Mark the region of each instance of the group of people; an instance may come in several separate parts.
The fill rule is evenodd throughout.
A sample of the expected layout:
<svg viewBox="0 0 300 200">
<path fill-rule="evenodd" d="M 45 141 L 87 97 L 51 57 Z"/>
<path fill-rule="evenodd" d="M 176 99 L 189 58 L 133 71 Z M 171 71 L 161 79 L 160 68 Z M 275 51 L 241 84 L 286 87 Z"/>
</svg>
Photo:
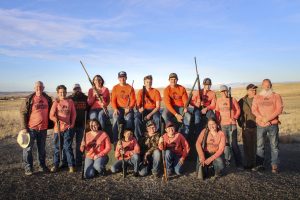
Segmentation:
<svg viewBox="0 0 300 200">
<path fill-rule="evenodd" d="M 37 143 L 39 164 L 39 171 L 44 172 L 48 171 L 45 161 L 46 152 L 45 147 L 47 129 L 54 127 L 54 136 L 53 140 L 54 148 L 53 165 L 50 171 L 55 173 L 62 167 L 69 167 L 69 172 L 75 172 L 75 166 L 81 166 L 84 152 L 84 177 L 91 178 L 97 174 L 102 175 L 106 174 L 106 166 L 109 160 L 108 154 L 113 148 L 116 161 L 111 167 L 111 172 L 114 173 L 126 170 L 129 165 L 133 165 L 133 176 L 145 176 L 151 173 L 154 177 L 158 177 L 160 172 L 161 160 L 165 160 L 165 169 L 168 176 L 174 173 L 179 175 L 183 173 L 183 167 L 190 150 L 189 137 L 192 133 L 197 139 L 195 143 L 198 156 L 198 166 L 213 166 L 217 177 L 221 175 L 224 167 L 230 166 L 233 160 L 236 167 L 257 170 L 264 170 L 264 154 L 265 136 L 269 137 L 271 149 L 271 158 L 272 172 L 277 174 L 279 161 L 278 156 L 278 135 L 280 122 L 278 118 L 282 111 L 283 105 L 280 95 L 272 91 L 272 82 L 268 79 L 263 79 L 261 92 L 256 94 L 257 85 L 249 84 L 246 89 L 247 95 L 238 101 L 231 95 L 231 90 L 225 85 L 220 86 L 221 97 L 217 98 L 215 92 L 211 90 L 212 80 L 208 78 L 203 79 L 203 89 L 190 92 L 192 96 L 189 100 L 186 88 L 178 84 L 178 77 L 176 73 L 170 73 L 169 78 L 170 84 L 164 89 L 163 100 L 165 107 L 161 113 L 161 104 L 162 98 L 160 92 L 152 86 L 153 77 L 149 75 L 144 77 L 144 86 L 136 95 L 133 86 L 127 83 L 127 73 L 122 71 L 118 73 L 119 83 L 113 87 L 111 94 L 104 84 L 104 79 L 98 74 L 93 79 L 93 86 L 88 92 L 88 97 L 83 93 L 79 84 L 74 85 L 73 94 L 67 98 L 67 89 L 63 84 L 56 87 L 57 97 L 54 101 L 44 92 L 44 84 L 40 81 L 36 82 L 34 87 L 35 92 L 26 98 L 21 107 L 21 125 L 23 130 L 29 133 L 31 139 L 28 147 L 23 149 L 23 159 L 26 175 L 32 175 L 33 169 L 32 148 L 36 139 Z M 237 124 L 242 128 L 244 155 L 245 159 L 243 163 L 237 139 Z M 74 136 L 76 144 L 75 157 L 72 148 Z M 112 126 L 110 119 L 109 104 L 112 108 Z M 108 128 L 112 128 L 112 137 L 109 136 Z M 89 120 L 88 127 L 85 127 L 87 123 L 87 117 Z"/>
</svg>

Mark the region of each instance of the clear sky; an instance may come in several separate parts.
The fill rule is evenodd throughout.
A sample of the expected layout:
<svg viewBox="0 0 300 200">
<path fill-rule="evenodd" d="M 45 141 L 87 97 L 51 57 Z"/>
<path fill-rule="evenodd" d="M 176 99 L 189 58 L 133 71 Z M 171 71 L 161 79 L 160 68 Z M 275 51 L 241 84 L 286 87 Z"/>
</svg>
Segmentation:
<svg viewBox="0 0 300 200">
<path fill-rule="evenodd" d="M 135 88 L 141 88 L 143 77 L 152 73 L 154 80 L 154 87 L 162 87 L 168 85 L 168 74 L 175 71 L 179 77 L 179 84 L 192 85 L 196 77 L 193 57 L 197 56 L 200 78 L 211 77 L 214 84 L 238 82 L 259 82 L 265 78 L 270 78 L 273 82 L 292 81 L 300 81 L 300 0 L 197 0 L 193 1 L 175 0 L 71 0 L 0 0 L 0 91 L 31 91 L 35 81 L 41 80 L 45 83 L 46 91 L 55 91 L 56 85 L 65 84 L 69 91 L 74 83 L 80 83 L 86 92 L 90 86 L 79 61 L 82 60 L 91 76 L 98 74 L 102 75 L 106 82 L 106 86 L 111 89 L 117 82 L 117 73 L 122 70 L 127 71 L 129 84 L 135 79 Z"/>
</svg>

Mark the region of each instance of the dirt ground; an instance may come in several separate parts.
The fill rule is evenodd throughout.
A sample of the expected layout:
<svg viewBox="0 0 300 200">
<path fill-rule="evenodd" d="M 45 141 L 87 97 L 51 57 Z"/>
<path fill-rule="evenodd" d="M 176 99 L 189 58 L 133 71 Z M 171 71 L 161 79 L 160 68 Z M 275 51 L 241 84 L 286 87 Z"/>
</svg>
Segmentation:
<svg viewBox="0 0 300 200">
<path fill-rule="evenodd" d="M 281 166 L 280 164 L 281 173 L 273 175 L 270 171 L 270 166 L 266 171 L 262 173 L 247 171 L 238 171 L 233 168 L 229 168 L 224 176 L 218 179 L 201 181 L 196 178 L 196 174 L 194 170 L 194 162 L 190 161 L 187 163 L 187 170 L 184 176 L 172 176 L 167 184 L 163 183 L 161 178 L 157 179 L 153 179 L 149 176 L 144 178 L 138 177 L 134 177 L 130 173 L 124 181 L 120 174 L 110 175 L 103 177 L 99 177 L 89 180 L 81 180 L 81 172 L 79 171 L 73 174 L 69 174 L 67 170 L 53 174 L 47 173 L 43 174 L 36 172 L 30 177 L 24 176 L 24 170 L 22 166 L 22 150 L 17 144 L 15 138 L 8 138 L 0 140 L 0 199 L 175 199 L 198 199 L 202 198 L 225 199 L 299 199 L 300 195 L 300 143 L 288 144 L 281 144 L 280 150 Z M 50 135 L 47 139 L 47 163 L 49 167 L 52 162 L 52 149 Z M 35 170 L 37 167 L 36 157 L 34 153 Z"/>
</svg>

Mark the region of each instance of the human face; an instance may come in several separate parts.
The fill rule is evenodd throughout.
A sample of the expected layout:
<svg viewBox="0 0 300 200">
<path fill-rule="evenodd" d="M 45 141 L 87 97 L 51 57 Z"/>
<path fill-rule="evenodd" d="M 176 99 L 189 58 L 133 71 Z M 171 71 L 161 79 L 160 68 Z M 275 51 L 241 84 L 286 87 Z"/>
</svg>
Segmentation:
<svg viewBox="0 0 300 200">
<path fill-rule="evenodd" d="M 91 121 L 89 125 L 91 130 L 94 132 L 97 132 L 99 129 L 99 124 L 97 122 L 93 121 Z"/>
<path fill-rule="evenodd" d="M 225 91 L 221 91 L 221 96 L 224 97 L 228 97 L 228 91 L 224 90 Z"/>
<path fill-rule="evenodd" d="M 149 136 L 155 135 L 154 134 L 156 130 L 156 127 L 153 125 L 151 125 L 147 127 L 147 131 Z"/>
<path fill-rule="evenodd" d="M 125 85 L 126 83 L 127 77 L 121 76 L 123 77 L 120 77 L 118 78 L 119 82 L 121 85 Z"/>
<path fill-rule="evenodd" d="M 66 90 L 62 89 L 59 89 L 57 93 L 58 94 L 58 98 L 61 99 L 65 99 L 67 93 Z"/>
<path fill-rule="evenodd" d="M 169 127 L 165 129 L 169 137 L 170 136 L 174 136 L 175 131 L 175 127 L 171 126 L 172 127 Z"/>
<path fill-rule="evenodd" d="M 100 77 L 96 77 L 93 82 L 94 82 L 95 86 L 98 88 L 102 87 L 103 86 L 103 82 L 101 78 Z"/>
<path fill-rule="evenodd" d="M 73 89 L 73 91 L 76 95 L 77 94 L 81 92 L 81 88 L 79 87 L 77 87 Z"/>
<path fill-rule="evenodd" d="M 132 136 L 132 132 L 130 131 L 125 131 L 124 134 L 125 141 L 127 141 L 131 140 Z"/>
<path fill-rule="evenodd" d="M 175 78 L 170 78 L 169 81 L 170 82 L 170 86 L 175 86 L 176 85 L 178 80 Z"/>
<path fill-rule="evenodd" d="M 35 88 L 35 92 L 37 96 L 40 96 L 44 90 L 44 87 L 42 83 L 41 82 L 37 82 L 35 85 L 34 90 Z"/>
<path fill-rule="evenodd" d="M 266 80 L 262 82 L 262 88 L 267 91 L 271 89 L 271 85 L 269 81 Z"/>
<path fill-rule="evenodd" d="M 208 123 L 208 126 L 209 130 L 214 132 L 217 131 L 217 125 L 214 121 L 210 120 Z"/>
<path fill-rule="evenodd" d="M 150 79 L 146 79 L 145 81 L 144 79 L 144 84 L 146 88 L 151 88 L 152 86 L 152 80 Z"/>
<path fill-rule="evenodd" d="M 256 94 L 256 89 L 248 89 L 247 92 L 247 94 L 249 98 L 253 98 Z"/>
<path fill-rule="evenodd" d="M 210 90 L 211 86 L 212 85 L 204 85 L 204 89 L 206 90 Z"/>
</svg>

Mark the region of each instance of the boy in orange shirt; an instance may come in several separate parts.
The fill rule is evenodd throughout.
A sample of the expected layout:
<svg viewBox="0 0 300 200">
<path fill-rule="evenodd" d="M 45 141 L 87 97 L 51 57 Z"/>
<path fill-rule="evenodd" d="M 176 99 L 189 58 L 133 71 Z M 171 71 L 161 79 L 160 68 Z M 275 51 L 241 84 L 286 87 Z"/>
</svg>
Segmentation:
<svg viewBox="0 0 300 200">
<path fill-rule="evenodd" d="M 151 75 L 147 75 L 149 76 L 144 77 L 144 84 L 143 89 L 139 90 L 137 96 L 137 111 L 135 114 L 135 136 L 138 142 L 140 138 L 144 136 L 143 131 L 141 131 L 145 129 L 145 123 L 143 123 L 143 121 L 147 121 L 153 119 L 153 120 L 158 131 L 160 128 L 160 104 L 161 98 L 160 93 L 157 89 L 153 88 L 152 87 L 152 80 L 153 80 Z M 144 102 L 142 102 L 143 100 L 143 95 L 144 97 Z M 144 117 L 144 119 L 141 118 Z"/>
<path fill-rule="evenodd" d="M 270 142 L 271 150 L 271 157 L 272 173 L 278 173 L 278 167 L 279 161 L 278 157 L 279 151 L 279 126 L 278 128 L 279 120 L 279 116 L 283 110 L 283 104 L 282 99 L 280 95 L 272 91 L 272 84 L 270 79 L 264 79 L 262 83 L 262 90 L 259 94 L 254 97 L 252 105 L 252 113 L 256 116 L 257 132 L 257 158 L 256 162 L 257 166 L 254 170 L 264 170 L 263 162 L 264 163 L 264 153 L 265 136 L 268 136 Z"/>
<path fill-rule="evenodd" d="M 164 90 L 164 102 L 166 107 L 163 112 L 162 114 L 163 120 L 164 118 L 165 123 L 172 122 L 176 122 L 183 123 L 184 127 L 179 130 L 186 138 L 188 136 L 191 117 L 191 115 L 188 111 L 187 108 L 184 108 L 185 104 L 187 103 L 188 99 L 187 93 L 185 88 L 177 83 L 178 81 L 178 77 L 176 73 L 171 73 L 169 76 L 169 80 L 170 84 Z"/>
<path fill-rule="evenodd" d="M 225 84 L 220 86 L 221 97 L 217 99 L 215 113 L 216 111 L 216 116 L 221 126 L 221 128 L 224 133 L 226 137 L 226 145 L 224 153 L 225 155 L 226 165 L 229 166 L 231 161 L 231 150 L 232 150 L 235 161 L 236 167 L 239 169 L 243 169 L 242 166 L 242 160 L 240 151 L 237 140 L 237 128 L 236 121 L 238 118 L 240 114 L 240 108 L 238 104 L 236 99 L 232 97 L 230 100 L 228 92 L 228 88 Z M 230 108 L 230 104 L 232 104 L 232 107 L 230 111 Z"/>
<path fill-rule="evenodd" d="M 118 140 L 118 124 L 124 121 L 125 121 L 125 128 L 128 129 L 133 129 L 134 125 L 133 123 L 134 117 L 134 112 L 133 110 L 136 104 L 135 92 L 133 87 L 126 83 L 127 77 L 126 71 L 122 71 L 117 74 L 119 75 L 118 76 L 119 84 L 115 85 L 112 90 L 112 97 L 111 102 L 113 110 L 113 139 L 114 145 Z"/>
<path fill-rule="evenodd" d="M 72 99 L 66 98 L 67 88 L 63 85 L 59 85 L 56 89 L 58 97 L 54 102 L 51 108 L 50 113 L 50 119 L 55 123 L 54 130 L 55 134 L 54 135 L 54 155 L 53 159 L 54 165 L 51 169 L 51 172 L 56 172 L 58 169 L 60 161 L 60 150 L 59 146 L 61 146 L 63 151 L 66 155 L 69 168 L 69 172 L 72 173 L 75 171 L 75 163 L 72 146 L 72 141 L 74 133 L 73 129 L 75 125 L 76 115 L 76 111 L 74 103 Z M 60 130 L 57 129 L 60 128 Z M 59 127 L 58 125 L 59 122 Z"/>
<path fill-rule="evenodd" d="M 160 150 L 165 150 L 165 156 L 167 172 L 168 176 L 171 175 L 173 170 L 174 170 L 177 175 L 181 175 L 183 172 L 183 165 L 188 154 L 190 150 L 190 147 L 187 141 L 184 136 L 180 133 L 176 132 L 175 129 L 174 125 L 171 121 L 166 124 L 166 133 L 162 136 L 160 137 L 158 146 Z"/>
</svg>

